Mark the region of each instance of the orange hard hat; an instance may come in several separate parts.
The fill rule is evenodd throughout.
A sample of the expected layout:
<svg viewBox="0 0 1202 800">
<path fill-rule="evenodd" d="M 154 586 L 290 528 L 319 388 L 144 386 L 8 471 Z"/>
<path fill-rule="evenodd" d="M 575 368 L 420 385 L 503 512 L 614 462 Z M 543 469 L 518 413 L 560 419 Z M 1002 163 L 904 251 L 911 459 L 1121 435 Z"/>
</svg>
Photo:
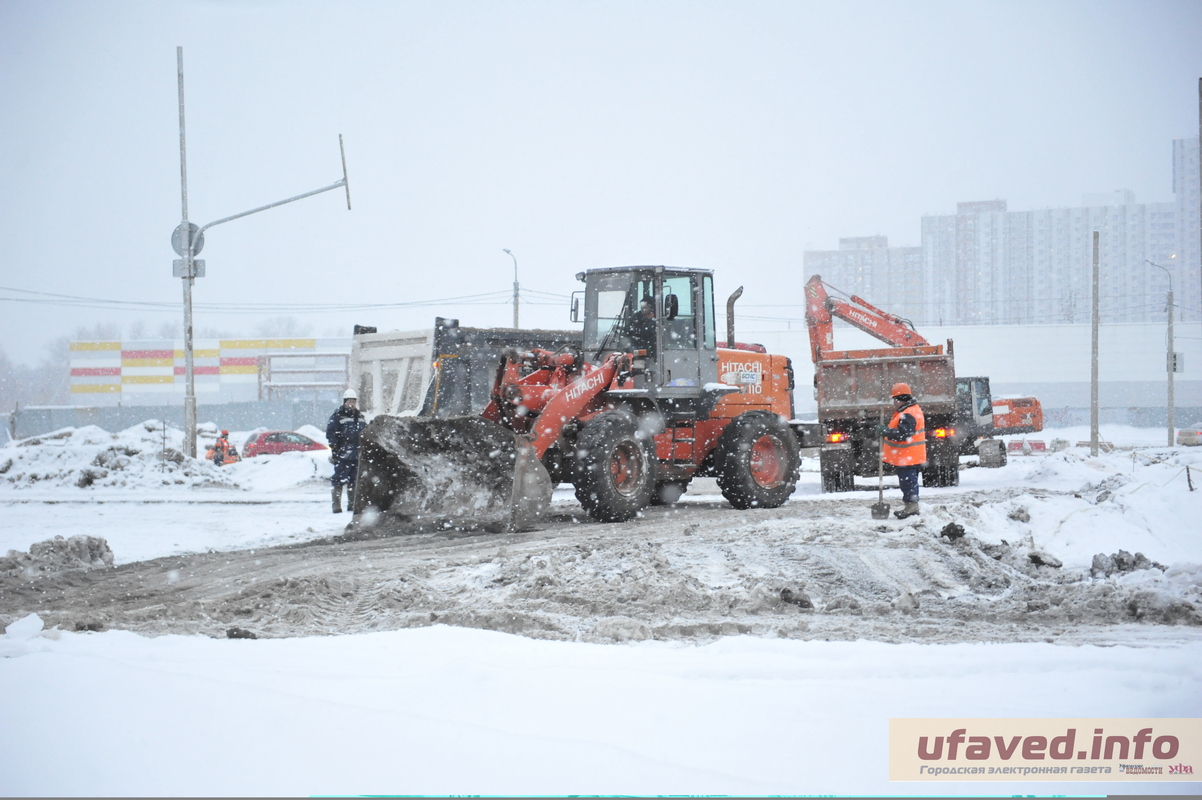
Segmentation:
<svg viewBox="0 0 1202 800">
<path fill-rule="evenodd" d="M 912 395 L 911 387 L 905 383 L 895 383 L 891 390 L 891 397 L 897 397 L 901 395 Z"/>
<path fill-rule="evenodd" d="M 222 430 L 221 433 L 222 436 L 227 436 L 229 435 L 229 431 L 227 430 Z"/>
</svg>

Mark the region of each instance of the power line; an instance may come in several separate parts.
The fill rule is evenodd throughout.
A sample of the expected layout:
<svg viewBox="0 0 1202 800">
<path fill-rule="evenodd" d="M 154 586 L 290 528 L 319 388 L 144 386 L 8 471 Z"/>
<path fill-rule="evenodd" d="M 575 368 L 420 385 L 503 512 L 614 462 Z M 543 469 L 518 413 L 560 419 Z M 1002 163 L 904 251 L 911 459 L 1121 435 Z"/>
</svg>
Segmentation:
<svg viewBox="0 0 1202 800">
<path fill-rule="evenodd" d="M 508 303 L 508 292 L 499 291 L 479 294 L 394 303 L 197 303 L 196 308 L 212 313 L 241 314 L 286 313 L 334 313 L 354 311 L 414 308 L 453 303 L 461 305 L 495 305 Z M 7 302 L 113 310 L 178 311 L 178 302 L 134 301 L 69 295 L 0 286 L 0 290 L 30 295 L 34 297 L 0 297 L 0 302 Z"/>
</svg>

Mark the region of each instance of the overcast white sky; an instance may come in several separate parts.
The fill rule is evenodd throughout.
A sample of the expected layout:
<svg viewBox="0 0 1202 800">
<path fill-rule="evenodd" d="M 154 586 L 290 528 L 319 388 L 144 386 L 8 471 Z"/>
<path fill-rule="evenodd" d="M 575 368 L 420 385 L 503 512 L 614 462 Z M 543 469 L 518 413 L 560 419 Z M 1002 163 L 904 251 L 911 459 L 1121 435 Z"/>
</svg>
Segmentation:
<svg viewBox="0 0 1202 800">
<path fill-rule="evenodd" d="M 89 297 L 179 303 L 180 281 L 172 278 L 169 236 L 181 217 L 175 46 L 185 47 L 190 218 L 202 223 L 334 182 L 341 176 L 336 135 L 345 137 L 354 211 L 334 192 L 214 228 L 205 242 L 208 276 L 196 282 L 196 303 L 396 303 L 511 290 L 514 251 L 523 287 L 567 296 L 579 269 L 616 264 L 677 264 L 715 269 L 720 298 L 744 283 L 742 306 L 801 302 L 803 250 L 835 247 L 840 236 L 886 234 L 892 244 L 918 244 L 921 214 L 954 211 L 956 201 L 1005 198 L 1013 209 L 1078 205 L 1082 194 L 1130 187 L 1141 201 L 1171 200 L 1171 140 L 1198 134 L 1198 79 L 1202 74 L 1202 4 L 1195 2 L 934 3 L 680 2 L 17 2 L 0 2 L 0 286 Z M 40 359 L 49 340 L 95 322 L 179 321 L 181 311 L 87 309 L 0 301 L 0 349 L 23 363 Z M 403 328 L 428 326 L 437 313 L 478 325 L 508 324 L 512 309 L 501 303 L 318 314 L 286 312 L 311 323 L 315 333 L 347 334 L 352 322 Z M 260 317 L 197 310 L 196 327 L 251 333 Z M 523 307 L 522 324 L 565 327 L 567 301 Z M 800 306 L 770 312 L 802 317 Z"/>
</svg>

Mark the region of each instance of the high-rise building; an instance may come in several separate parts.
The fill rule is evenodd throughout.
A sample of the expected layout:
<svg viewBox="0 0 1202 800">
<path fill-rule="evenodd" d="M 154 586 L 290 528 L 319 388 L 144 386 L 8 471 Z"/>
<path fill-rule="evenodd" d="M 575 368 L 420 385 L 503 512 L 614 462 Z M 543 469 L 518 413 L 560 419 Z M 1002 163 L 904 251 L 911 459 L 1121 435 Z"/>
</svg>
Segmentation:
<svg viewBox="0 0 1202 800">
<path fill-rule="evenodd" d="M 843 238 L 839 239 L 839 249 L 832 251 L 805 251 L 804 265 L 807 276 L 820 274 L 825 282 L 849 295 L 859 295 L 874 304 L 908 319 L 923 310 L 922 251 L 921 247 L 889 247 L 887 237 L 883 236 Z"/>
<path fill-rule="evenodd" d="M 1198 138 L 1173 141 L 1173 202 L 1141 204 L 1130 190 L 1084 195 L 1081 207 L 1010 212 L 1005 200 L 959 203 L 955 214 L 924 216 L 921 221 L 921 248 L 889 248 L 884 236 L 841 239 L 838 251 L 807 251 L 804 255 L 805 275 L 821 274 L 826 281 L 921 324 L 935 325 L 1078 323 L 1088 321 L 1091 309 L 1092 233 L 1100 232 L 1101 320 L 1106 323 L 1159 321 L 1165 318 L 1166 273 L 1147 262 L 1163 265 L 1172 272 L 1177 319 L 1184 321 L 1202 320 L 1202 243 L 1199 230 L 1199 157 Z"/>
</svg>

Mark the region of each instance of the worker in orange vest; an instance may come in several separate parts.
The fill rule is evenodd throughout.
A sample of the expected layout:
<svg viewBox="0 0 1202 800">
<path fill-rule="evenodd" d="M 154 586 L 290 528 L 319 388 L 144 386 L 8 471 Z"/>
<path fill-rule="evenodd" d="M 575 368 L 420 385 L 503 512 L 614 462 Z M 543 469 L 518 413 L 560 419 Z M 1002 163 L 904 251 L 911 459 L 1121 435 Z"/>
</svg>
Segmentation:
<svg viewBox="0 0 1202 800">
<path fill-rule="evenodd" d="M 894 467 L 902 490 L 904 506 L 894 513 L 897 518 L 902 519 L 919 514 L 919 475 L 927 460 L 924 412 L 914 399 L 909 384 L 897 383 L 892 387 L 891 394 L 894 404 L 895 412 L 888 425 L 882 428 L 882 459 Z"/>
<path fill-rule="evenodd" d="M 216 441 L 213 447 L 211 458 L 217 466 L 221 466 L 238 461 L 239 457 L 236 447 L 229 442 L 229 430 L 222 430 L 220 436 Z"/>
</svg>

